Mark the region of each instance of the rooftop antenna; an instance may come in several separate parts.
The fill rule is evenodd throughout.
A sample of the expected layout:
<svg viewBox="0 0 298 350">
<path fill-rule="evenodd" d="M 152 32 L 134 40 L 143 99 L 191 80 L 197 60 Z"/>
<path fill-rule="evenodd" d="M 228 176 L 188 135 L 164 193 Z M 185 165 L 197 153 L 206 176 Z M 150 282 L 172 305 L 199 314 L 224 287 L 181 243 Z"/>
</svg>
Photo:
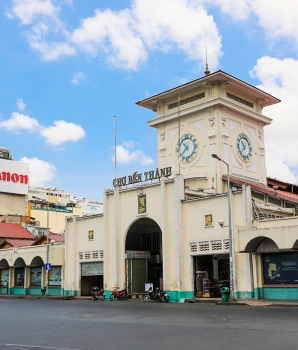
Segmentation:
<svg viewBox="0 0 298 350">
<path fill-rule="evenodd" d="M 209 67 L 208 69 L 207 56 L 207 52 L 206 37 L 206 33 L 205 35 L 205 44 L 206 58 L 206 68 L 204 72 L 204 73 L 206 76 L 210 74 Z"/>
</svg>

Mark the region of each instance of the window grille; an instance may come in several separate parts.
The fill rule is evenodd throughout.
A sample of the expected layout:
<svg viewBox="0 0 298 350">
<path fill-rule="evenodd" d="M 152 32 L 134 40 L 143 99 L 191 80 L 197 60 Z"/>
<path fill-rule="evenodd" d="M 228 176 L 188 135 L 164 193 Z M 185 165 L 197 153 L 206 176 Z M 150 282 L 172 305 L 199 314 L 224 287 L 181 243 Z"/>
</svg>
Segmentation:
<svg viewBox="0 0 298 350">
<path fill-rule="evenodd" d="M 247 106 L 253 108 L 253 103 L 250 102 L 239 97 L 228 92 L 227 93 L 227 97 L 234 100 Z"/>
<path fill-rule="evenodd" d="M 91 252 L 84 252 L 84 259 L 89 260 L 87 259 L 91 259 Z"/>
<path fill-rule="evenodd" d="M 179 105 L 183 105 L 194 101 L 205 97 L 205 93 L 204 92 L 199 94 L 198 94 L 188 98 L 181 100 Z M 174 102 L 174 103 L 168 105 L 168 109 L 172 109 L 178 107 L 178 102 Z"/>
<path fill-rule="evenodd" d="M 194 253 L 198 251 L 198 249 L 197 242 L 194 242 L 190 243 L 190 249 L 192 253 Z"/>
<path fill-rule="evenodd" d="M 211 250 L 213 251 L 222 250 L 222 241 L 220 240 L 216 240 L 218 241 L 211 241 Z"/>
<path fill-rule="evenodd" d="M 280 198 L 276 198 L 274 197 L 268 196 L 268 202 L 275 205 L 280 206 L 281 206 L 281 200 Z"/>
<path fill-rule="evenodd" d="M 230 245 L 229 240 L 223 240 L 224 245 L 224 249 L 227 250 L 231 249 L 230 248 Z"/>
<path fill-rule="evenodd" d="M 193 255 L 202 254 L 211 254 L 217 252 L 221 252 L 225 253 L 229 251 L 229 239 L 220 239 L 216 240 L 208 241 L 190 242 L 190 254 L 195 254 Z"/>
<path fill-rule="evenodd" d="M 90 252 L 90 251 L 83 252 L 79 252 L 79 260 L 96 260 L 103 259 L 104 257 L 104 250 L 99 250 L 101 251 L 94 251 Z"/>
<path fill-rule="evenodd" d="M 99 256 L 99 252 L 97 251 L 93 251 L 92 254 L 92 259 L 97 259 Z"/>
<path fill-rule="evenodd" d="M 199 242 L 199 249 L 202 253 L 203 250 L 203 252 L 205 251 L 209 251 L 209 241 L 205 241 L 203 242 Z"/>
<path fill-rule="evenodd" d="M 257 192 L 255 191 L 251 191 L 252 198 L 253 197 L 259 199 L 263 201 L 265 200 L 264 193 Z"/>
<path fill-rule="evenodd" d="M 285 201 L 285 207 L 288 208 L 296 208 L 296 204 L 294 203 Z"/>
</svg>

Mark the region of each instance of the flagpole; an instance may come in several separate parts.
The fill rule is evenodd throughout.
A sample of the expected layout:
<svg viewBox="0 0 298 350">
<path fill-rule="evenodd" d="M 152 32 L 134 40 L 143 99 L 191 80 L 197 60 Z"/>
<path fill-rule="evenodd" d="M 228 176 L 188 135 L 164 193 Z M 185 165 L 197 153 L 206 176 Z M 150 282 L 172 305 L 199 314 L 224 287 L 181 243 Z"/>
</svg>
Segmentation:
<svg viewBox="0 0 298 350">
<path fill-rule="evenodd" d="M 179 169 L 178 173 L 180 174 L 180 160 L 179 156 L 180 152 L 180 136 L 181 138 L 180 133 L 180 95 L 181 94 L 177 93 L 178 97 L 178 149 L 179 147 L 178 156 Z"/>
<path fill-rule="evenodd" d="M 117 118 L 118 117 L 114 116 L 114 153 L 115 151 L 114 156 L 114 178 L 116 181 L 116 168 L 117 160 L 116 156 L 117 158 L 116 145 L 116 134 L 117 130 L 116 126 Z"/>
</svg>

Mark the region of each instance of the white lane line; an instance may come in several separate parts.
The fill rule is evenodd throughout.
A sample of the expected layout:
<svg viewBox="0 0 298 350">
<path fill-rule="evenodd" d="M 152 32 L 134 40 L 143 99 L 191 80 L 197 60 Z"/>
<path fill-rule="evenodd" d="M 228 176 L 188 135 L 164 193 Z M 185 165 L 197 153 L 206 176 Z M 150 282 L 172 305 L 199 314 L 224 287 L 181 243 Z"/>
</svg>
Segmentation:
<svg viewBox="0 0 298 350">
<path fill-rule="evenodd" d="M 3 344 L 1 345 L 10 346 L 15 346 L 27 348 L 32 348 L 47 349 L 64 350 L 80 350 L 82 349 L 66 348 L 51 347 L 39 346 L 30 345 L 14 344 Z"/>
</svg>

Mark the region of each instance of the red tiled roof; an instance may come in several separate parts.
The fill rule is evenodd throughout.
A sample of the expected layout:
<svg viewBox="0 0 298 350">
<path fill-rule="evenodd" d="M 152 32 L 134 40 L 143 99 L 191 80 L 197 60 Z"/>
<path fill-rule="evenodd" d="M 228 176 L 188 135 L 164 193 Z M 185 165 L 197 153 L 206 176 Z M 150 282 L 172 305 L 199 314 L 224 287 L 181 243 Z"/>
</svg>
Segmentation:
<svg viewBox="0 0 298 350">
<path fill-rule="evenodd" d="M 34 241 L 32 240 L 3 240 L 0 244 L 0 246 L 6 243 L 7 243 L 13 247 L 30 246 L 32 245 Z"/>
<path fill-rule="evenodd" d="M 287 200 L 294 203 L 298 203 L 298 195 L 293 193 L 274 189 L 265 185 L 257 183 L 255 183 L 245 180 L 237 178 L 230 176 L 230 182 L 240 185 L 246 184 L 251 186 L 252 189 L 260 192 L 268 194 L 274 197 L 282 199 Z M 222 178 L 227 181 L 227 175 L 223 175 Z"/>
<path fill-rule="evenodd" d="M 64 235 L 52 234 L 50 234 L 49 237 L 50 240 L 54 240 L 56 242 L 64 242 L 65 240 L 65 239 Z"/>
<path fill-rule="evenodd" d="M 35 237 L 21 225 L 16 223 L 6 223 L 0 222 L 0 238 L 20 239 L 31 239 L 35 240 Z"/>
<path fill-rule="evenodd" d="M 63 242 L 65 241 L 65 239 L 64 235 L 60 235 L 53 233 L 50 232 L 49 235 L 49 243 L 52 239 L 53 240 L 56 242 L 54 243 Z M 45 234 L 44 234 L 37 239 L 36 240 L 33 245 L 46 244 L 47 235 Z"/>
</svg>

